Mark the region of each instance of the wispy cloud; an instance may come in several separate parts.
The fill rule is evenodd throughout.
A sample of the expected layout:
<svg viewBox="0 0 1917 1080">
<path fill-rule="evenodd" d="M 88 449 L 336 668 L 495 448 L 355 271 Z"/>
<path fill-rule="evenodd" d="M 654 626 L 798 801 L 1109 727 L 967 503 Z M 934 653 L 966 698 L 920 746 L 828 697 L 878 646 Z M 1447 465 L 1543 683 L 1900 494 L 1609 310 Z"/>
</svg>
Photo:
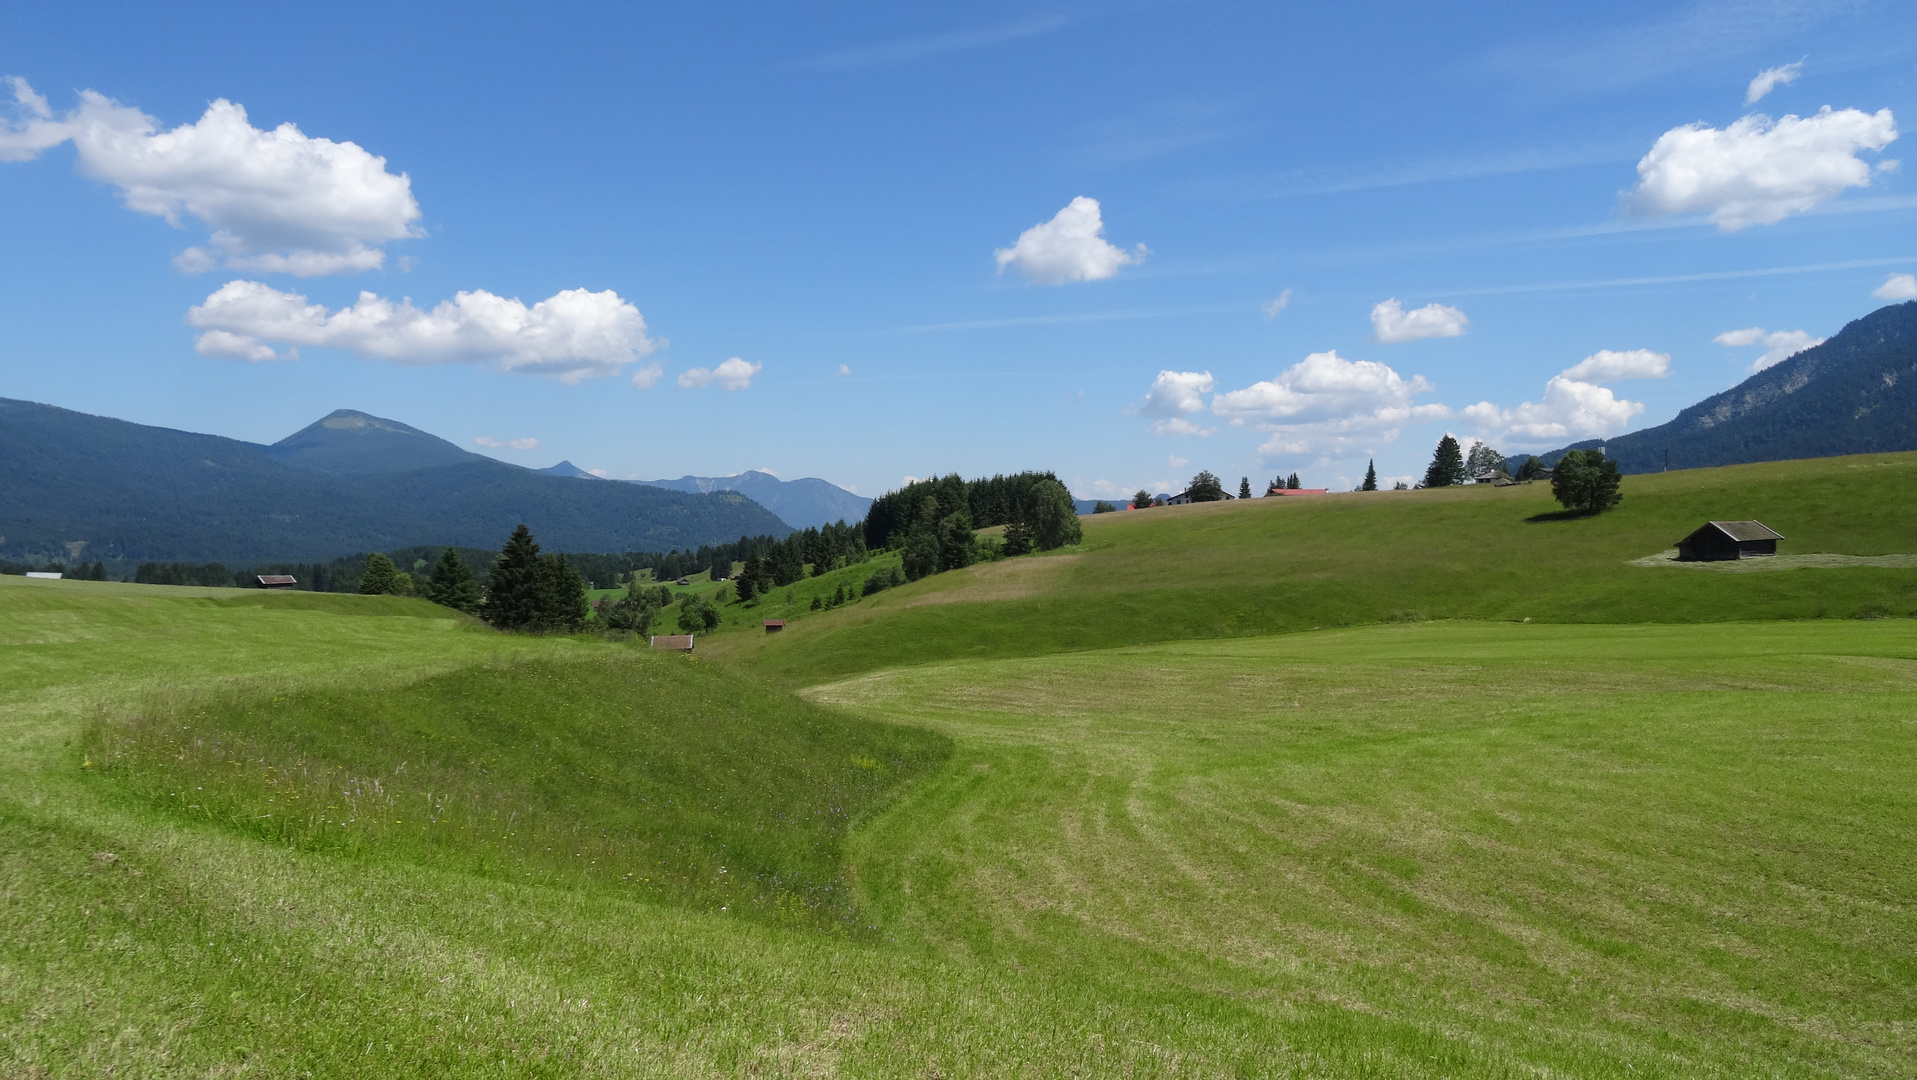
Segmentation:
<svg viewBox="0 0 1917 1080">
<path fill-rule="evenodd" d="M 883 66 L 939 55 L 970 50 L 1045 34 L 1063 28 L 1070 21 L 1062 15 L 1046 14 L 1006 24 L 896 40 L 838 50 L 808 58 L 793 65 L 800 70 L 841 71 Z"/>
<path fill-rule="evenodd" d="M 1692 274 L 1554 282 L 1436 291 L 1432 294 L 1453 297 L 1615 288 L 1777 276 L 1847 270 L 1908 263 L 1917 256 L 1896 257 L 1778 267 L 1696 273 Z"/>
<path fill-rule="evenodd" d="M 1536 85 L 1548 85 L 1570 93 L 1599 93 L 1639 84 L 1749 54 L 1784 41 L 1798 39 L 1816 27 L 1872 5 L 1870 0 L 1696 0 L 1660 17 L 1607 32 L 1514 45 L 1495 50 L 1478 63 L 1481 69 Z"/>
<path fill-rule="evenodd" d="M 1341 193 L 1634 162 L 1641 156 L 1641 148 L 1620 143 L 1615 145 L 1529 148 L 1472 155 L 1459 155 L 1358 166 L 1336 166 L 1301 168 L 1269 176 L 1228 178 L 1202 185 L 1195 193 L 1225 198 L 1266 199 Z"/>
<path fill-rule="evenodd" d="M 1061 156 L 1070 165 L 1097 168 L 1136 164 L 1183 150 L 1228 139 L 1242 128 L 1232 120 L 1233 107 L 1226 103 L 1178 100 L 1156 103 L 1132 114 L 1095 123 Z"/>
</svg>

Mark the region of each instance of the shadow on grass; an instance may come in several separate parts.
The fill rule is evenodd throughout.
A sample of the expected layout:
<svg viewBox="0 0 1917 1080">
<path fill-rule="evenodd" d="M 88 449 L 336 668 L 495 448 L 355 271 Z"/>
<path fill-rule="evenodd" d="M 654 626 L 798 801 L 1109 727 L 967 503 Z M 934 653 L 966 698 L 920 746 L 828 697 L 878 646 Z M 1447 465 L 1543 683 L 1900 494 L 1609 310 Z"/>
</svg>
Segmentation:
<svg viewBox="0 0 1917 1080">
<path fill-rule="evenodd" d="M 1528 523 L 1545 523 L 1583 519 L 1596 516 L 1599 512 L 1587 509 L 1569 509 L 1552 512 L 1542 513 L 1530 516 L 1524 519 Z"/>
</svg>

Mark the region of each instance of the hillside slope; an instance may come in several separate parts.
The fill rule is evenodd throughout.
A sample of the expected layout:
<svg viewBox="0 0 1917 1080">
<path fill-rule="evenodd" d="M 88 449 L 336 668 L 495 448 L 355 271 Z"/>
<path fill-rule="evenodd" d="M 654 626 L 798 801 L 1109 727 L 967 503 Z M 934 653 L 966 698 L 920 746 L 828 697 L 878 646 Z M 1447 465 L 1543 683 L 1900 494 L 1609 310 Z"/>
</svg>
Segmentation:
<svg viewBox="0 0 1917 1080">
<path fill-rule="evenodd" d="M 546 476 L 433 441 L 463 457 L 449 457 L 429 443 L 413 444 L 415 468 L 376 470 L 361 444 L 337 442 L 366 436 L 362 429 L 323 429 L 288 452 L 231 439 L 142 425 L 21 401 L 0 401 L 0 554 L 97 559 L 120 563 L 150 560 L 214 560 L 236 564 L 327 559 L 347 553 L 431 543 L 496 548 L 519 522 L 527 522 L 548 549 L 582 551 L 668 550 L 791 531 L 772 513 L 738 494 L 691 495 L 637 486 Z M 287 459 L 324 463 L 332 472 L 296 467 Z M 412 436 L 374 428 L 372 441 Z"/>
<path fill-rule="evenodd" d="M 1679 469 L 1813 457 L 1917 450 L 1917 301 L 1888 306 L 1849 323 L 1834 337 L 1754 375 L 1737 386 L 1685 409 L 1668 423 L 1606 440 L 1587 440 L 1540 457 L 1552 463 L 1566 450 L 1603 446 L 1625 474 L 1663 470 L 1667 448 L 1671 467 Z"/>
<path fill-rule="evenodd" d="M 1917 453 L 1772 463 L 1630 477 L 1621 507 L 1594 518 L 1563 518 L 1544 484 L 1235 501 L 1086 517 L 1083 546 L 944 573 L 793 625 L 779 636 L 715 636 L 710 645 L 802 685 L 869 670 L 957 658 L 1022 656 L 1196 638 L 1234 637 L 1345 625 L 1458 618 L 1571 622 L 1683 622 L 1917 614 L 1917 568 L 1868 566 L 1730 573 L 1694 565 L 1649 567 L 1630 564 L 1666 549 L 1706 520 L 1757 518 L 1785 534 L 1782 553 L 1917 554 Z"/>
</svg>

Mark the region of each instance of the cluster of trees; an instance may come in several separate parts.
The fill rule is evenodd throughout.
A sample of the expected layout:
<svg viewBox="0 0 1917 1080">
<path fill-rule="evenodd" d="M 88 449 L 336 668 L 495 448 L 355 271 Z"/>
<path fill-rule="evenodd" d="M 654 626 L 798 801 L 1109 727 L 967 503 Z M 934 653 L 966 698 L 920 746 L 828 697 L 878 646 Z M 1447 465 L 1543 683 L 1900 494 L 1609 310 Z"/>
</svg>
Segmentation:
<svg viewBox="0 0 1917 1080">
<path fill-rule="evenodd" d="M 146 562 L 138 567 L 132 580 L 136 583 L 185 586 L 235 587 L 244 584 L 249 580 L 244 573 L 238 573 L 217 562 L 203 564 Z"/>
<path fill-rule="evenodd" d="M 1551 476 L 1553 496 L 1566 510 L 1594 514 L 1618 505 L 1621 500 L 1619 468 L 1601 449 L 1567 450 L 1558 460 Z M 1457 439 L 1447 433 L 1438 443 L 1421 487 L 1437 487 L 1468 483 L 1476 476 L 1487 472 L 1499 476 L 1506 476 L 1507 460 L 1498 452 L 1481 442 L 1474 442 L 1468 456 L 1462 451 Z M 1519 480 L 1533 479 L 1543 466 L 1541 459 L 1528 455 L 1516 473 Z M 1367 483 L 1375 482 L 1375 475 L 1368 470 Z"/>
<path fill-rule="evenodd" d="M 20 576 L 30 572 L 41 573 L 58 573 L 69 579 L 106 581 L 110 580 L 103 562 L 87 563 L 83 561 L 69 571 L 63 563 L 56 561 L 43 565 L 0 560 L 0 574 Z"/>
<path fill-rule="evenodd" d="M 1083 537 L 1074 499 L 1051 472 L 1025 472 L 967 481 L 955 474 L 909 484 L 874 501 L 862 528 L 867 549 L 892 548 L 901 551 L 903 580 L 914 581 L 934 573 L 965 567 L 983 559 L 1013 556 L 1075 544 Z M 998 525 L 1006 526 L 1002 539 L 979 542 L 973 530 Z M 891 584 L 889 574 L 868 579 L 864 592 L 867 596 Z"/>
<path fill-rule="evenodd" d="M 1036 486 L 1047 482 L 1064 490 L 1054 472 L 1027 471 L 1007 476 L 999 475 L 967 481 L 955 474 L 914 482 L 878 498 L 869 509 L 863 524 L 864 543 L 871 550 L 898 548 L 903 535 L 918 525 L 926 497 L 936 498 L 945 516 L 964 509 L 974 529 L 1011 524 L 1029 511 Z"/>
<path fill-rule="evenodd" d="M 579 630 L 587 617 L 586 582 L 574 565 L 559 554 L 542 554 L 527 526 L 522 523 L 515 529 L 494 561 L 487 581 L 486 596 L 477 613 L 498 629 L 531 632 L 571 632 Z"/>
<path fill-rule="evenodd" d="M 1267 488 L 1265 494 L 1269 496 L 1280 490 L 1302 490 L 1303 484 L 1299 474 L 1293 472 L 1285 477 L 1275 477 Z M 1248 497 L 1247 494 L 1240 497 Z"/>
<path fill-rule="evenodd" d="M 790 585 L 805 577 L 809 564 L 812 576 L 821 576 L 836 569 L 866 561 L 870 553 L 865 542 L 863 528 L 840 522 L 791 534 L 783 540 L 756 544 L 745 550 L 735 589 L 742 603 L 776 588 Z M 715 567 L 712 577 L 723 580 L 730 572 L 729 563 L 722 569 Z"/>
</svg>

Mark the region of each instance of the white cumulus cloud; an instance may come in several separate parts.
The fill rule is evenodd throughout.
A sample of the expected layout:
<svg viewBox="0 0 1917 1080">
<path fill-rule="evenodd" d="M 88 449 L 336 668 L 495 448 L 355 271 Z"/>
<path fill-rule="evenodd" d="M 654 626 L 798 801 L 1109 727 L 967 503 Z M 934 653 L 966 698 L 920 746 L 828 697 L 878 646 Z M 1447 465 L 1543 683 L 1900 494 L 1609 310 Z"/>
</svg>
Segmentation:
<svg viewBox="0 0 1917 1080">
<path fill-rule="evenodd" d="M 1380 343 L 1399 343 L 1437 337 L 1453 337 L 1465 334 L 1469 320 L 1459 308 L 1433 303 L 1407 312 L 1395 297 L 1376 304 L 1370 314 L 1375 340 Z"/>
<path fill-rule="evenodd" d="M 1105 241 L 1100 203 L 1095 199 L 1078 195 L 1050 220 L 1023 231 L 1013 247 L 994 250 L 1000 274 L 1010 266 L 1035 283 L 1048 284 L 1098 280 L 1113 277 L 1122 267 L 1140 262 L 1148 252 L 1142 243 L 1129 253 Z"/>
<path fill-rule="evenodd" d="M 1210 435 L 1217 431 L 1192 420 L 1192 416 L 1203 411 L 1205 407 L 1203 396 L 1215 388 L 1215 380 L 1209 372 L 1187 372 L 1161 370 L 1148 390 L 1140 412 L 1153 418 L 1153 430 L 1159 435 Z"/>
<path fill-rule="evenodd" d="M 535 437 L 526 437 L 503 440 L 488 436 L 479 436 L 472 439 L 475 444 L 484 448 L 495 449 L 508 448 L 519 451 L 533 450 L 540 445 L 540 440 Z"/>
<path fill-rule="evenodd" d="M 1287 287 L 1276 297 L 1262 306 L 1261 309 L 1267 319 L 1273 318 L 1287 307 L 1293 291 Z"/>
<path fill-rule="evenodd" d="M 631 385 L 639 389 L 648 389 L 657 383 L 663 374 L 663 366 L 655 362 L 636 369 L 631 377 Z"/>
<path fill-rule="evenodd" d="M 462 292 L 428 310 L 363 291 L 354 305 L 333 312 L 301 295 L 253 281 L 234 280 L 188 311 L 187 322 L 204 330 L 195 346 L 202 355 L 259 361 L 278 357 L 272 346 L 313 346 L 341 348 L 366 358 L 411 365 L 458 363 L 490 364 L 508 372 L 547 375 L 572 384 L 591 377 L 610 376 L 656 347 L 637 308 L 611 291 L 566 290 L 530 306 L 480 290 Z"/>
<path fill-rule="evenodd" d="M 1718 334 L 1713 342 L 1726 347 L 1739 348 L 1762 344 L 1766 351 L 1756 358 L 1747 369 L 1751 372 L 1761 371 L 1824 341 L 1803 330 L 1767 332 L 1763 327 L 1751 327 Z"/>
<path fill-rule="evenodd" d="M 1917 276 L 1910 273 L 1893 273 L 1887 277 L 1886 281 L 1871 294 L 1875 297 L 1887 300 L 1902 300 L 1917 299 Z"/>
<path fill-rule="evenodd" d="M 1748 83 L 1745 105 L 1752 105 L 1766 96 L 1778 85 L 1788 85 L 1794 83 L 1800 75 L 1803 64 L 1802 60 L 1763 70 Z"/>
<path fill-rule="evenodd" d="M 740 390 L 749 388 L 752 378 L 762 370 L 763 364 L 755 362 L 749 363 L 738 357 L 732 357 L 710 369 L 699 367 L 689 369 L 678 376 L 677 383 L 681 388 L 698 388 L 716 384 L 726 390 Z"/>
<path fill-rule="evenodd" d="M 1515 448 L 1546 448 L 1567 442 L 1616 434 L 1645 409 L 1645 404 L 1621 398 L 1600 383 L 1631 379 L 1665 378 L 1669 373 L 1671 356 L 1645 349 L 1625 350 L 1599 350 L 1547 380 L 1542 400 L 1504 409 L 1486 400 L 1462 410 L 1487 438 Z"/>
<path fill-rule="evenodd" d="M 1669 373 L 1671 355 L 1644 349 L 1622 351 L 1600 350 L 1561 372 L 1567 378 L 1587 382 L 1601 383 L 1620 380 L 1665 378 Z"/>
<path fill-rule="evenodd" d="M 307 136 L 290 122 L 267 131 L 252 127 L 244 107 L 224 99 L 213 101 L 197 122 L 166 130 L 157 119 L 91 90 L 81 91 L 78 107 L 57 116 L 23 79 L 14 78 L 14 117 L 0 125 L 0 160 L 27 161 L 52 146 L 71 140 L 82 175 L 117 186 L 126 207 L 179 225 L 183 216 L 196 217 L 212 231 L 205 247 L 190 247 L 173 260 L 182 272 L 197 273 L 222 265 L 235 269 L 307 276 L 375 269 L 384 263 L 383 243 L 422 234 L 415 223 L 421 214 L 406 175 L 387 172 L 386 160 L 352 143 Z"/>
<path fill-rule="evenodd" d="M 1872 115 L 1852 108 L 1834 112 L 1828 105 L 1810 117 L 1787 115 L 1775 121 L 1762 114 L 1747 115 L 1722 130 L 1700 123 L 1672 129 L 1660 137 L 1638 165 L 1639 182 L 1631 197 L 1638 209 L 1653 214 L 1704 212 L 1724 233 L 1775 222 L 1837 196 L 1846 188 L 1870 186 L 1873 168 L 1856 155 L 1885 148 L 1898 137 L 1892 112 L 1885 108 Z"/>
<path fill-rule="evenodd" d="M 1434 389 L 1421 375 L 1406 379 L 1384 363 L 1341 358 L 1335 350 L 1311 354 L 1271 379 L 1213 396 L 1210 411 L 1236 426 L 1247 426 L 1274 433 L 1258 450 L 1263 455 L 1316 453 L 1349 448 L 1362 441 L 1387 442 L 1395 439 L 1404 424 L 1452 415 L 1443 404 L 1416 404 L 1413 398 Z"/>
</svg>

